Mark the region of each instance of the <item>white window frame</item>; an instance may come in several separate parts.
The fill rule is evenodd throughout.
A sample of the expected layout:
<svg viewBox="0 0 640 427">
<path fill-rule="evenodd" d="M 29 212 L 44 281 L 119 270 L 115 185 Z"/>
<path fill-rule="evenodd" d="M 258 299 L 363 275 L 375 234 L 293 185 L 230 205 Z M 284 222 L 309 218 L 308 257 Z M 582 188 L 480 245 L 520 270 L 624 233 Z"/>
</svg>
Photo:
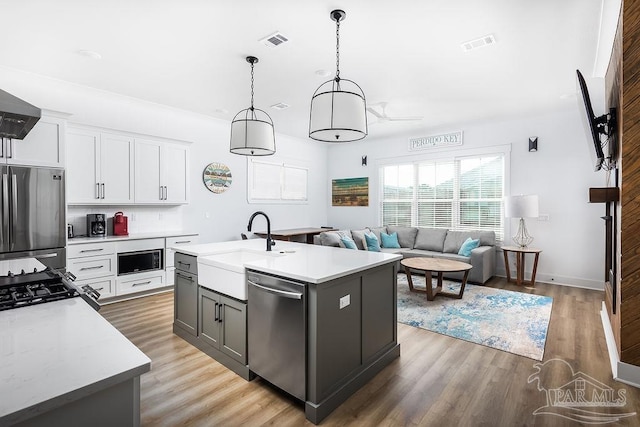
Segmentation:
<svg viewBox="0 0 640 427">
<path fill-rule="evenodd" d="M 251 204 L 308 204 L 308 186 L 309 168 L 300 162 L 290 161 L 282 161 L 278 162 L 249 157 L 247 160 L 247 201 Z M 273 167 L 274 175 L 269 178 L 279 182 L 279 187 L 272 196 L 268 197 L 260 193 L 254 186 L 255 178 L 260 182 L 259 170 L 255 165 L 267 165 Z M 288 171 L 295 171 L 298 178 L 302 180 L 302 186 L 299 182 L 287 181 Z M 292 187 L 302 189 L 298 194 L 289 190 Z"/>
<path fill-rule="evenodd" d="M 377 185 L 376 189 L 371 188 L 371 194 L 375 195 L 376 200 L 370 200 L 377 205 L 377 219 L 378 224 L 383 225 L 382 203 L 382 196 L 383 186 L 381 169 L 386 166 L 409 165 L 415 166 L 421 163 L 440 160 L 460 160 L 466 158 L 475 158 L 496 155 L 502 155 L 504 160 L 504 196 L 510 194 L 510 161 L 511 145 L 510 145 L 489 146 L 470 149 L 445 150 L 420 156 L 403 156 L 379 159 L 376 162 L 376 169 L 377 179 L 373 180 L 372 184 Z M 510 229 L 508 221 L 503 221 L 503 236 L 508 236 Z M 411 224 L 417 223 L 417 209 L 412 209 L 411 216 Z M 412 200 L 416 200 L 417 182 L 418 176 L 414 173 L 414 196 Z M 502 244 L 502 241 L 498 241 L 497 244 Z M 460 219 L 455 219 L 456 224 Z M 459 215 L 455 211 L 453 215 Z"/>
</svg>

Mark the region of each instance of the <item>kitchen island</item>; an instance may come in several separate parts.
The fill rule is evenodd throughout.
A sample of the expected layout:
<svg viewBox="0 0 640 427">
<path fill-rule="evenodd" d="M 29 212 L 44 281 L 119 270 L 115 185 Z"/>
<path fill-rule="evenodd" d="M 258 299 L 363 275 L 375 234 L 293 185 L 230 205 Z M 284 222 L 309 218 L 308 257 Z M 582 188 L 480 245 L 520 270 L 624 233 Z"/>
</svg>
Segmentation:
<svg viewBox="0 0 640 427">
<path fill-rule="evenodd" d="M 8 310 L 0 312 L 0 351 L 2 363 L 0 369 L 0 425 L 55 426 L 89 425 L 94 426 L 140 426 L 140 405 L 139 376 L 150 370 L 150 359 L 81 298 L 71 298 L 63 300 Z"/>
<path fill-rule="evenodd" d="M 400 347 L 397 341 L 396 280 L 398 255 L 279 241 L 272 252 L 266 252 L 265 239 L 248 240 L 174 247 L 176 254 L 175 318 L 173 329 L 175 333 L 248 380 L 254 377 L 251 354 L 257 351 L 247 339 L 251 334 L 251 326 L 278 315 L 261 317 L 256 310 L 252 311 L 252 302 L 247 283 L 261 275 L 299 285 L 303 290 L 299 299 L 303 301 L 304 318 L 299 319 L 304 333 L 301 350 L 304 367 L 300 380 L 305 384 L 301 395 L 284 388 L 288 393 L 305 402 L 305 413 L 308 420 L 317 424 L 392 361 L 400 355 Z M 287 331 L 273 330 L 266 341 L 273 341 Z M 280 387 L 278 380 L 266 379 Z M 273 356 L 275 364 L 279 356 Z"/>
</svg>

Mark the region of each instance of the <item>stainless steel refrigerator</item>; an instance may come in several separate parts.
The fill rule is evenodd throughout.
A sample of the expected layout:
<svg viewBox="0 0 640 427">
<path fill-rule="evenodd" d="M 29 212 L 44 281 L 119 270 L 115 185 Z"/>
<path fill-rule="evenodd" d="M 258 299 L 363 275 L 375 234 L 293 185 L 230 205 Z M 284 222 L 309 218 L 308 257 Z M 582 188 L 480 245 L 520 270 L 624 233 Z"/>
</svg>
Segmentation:
<svg viewBox="0 0 640 427">
<path fill-rule="evenodd" d="M 33 167 L 27 166 L 5 166 L 0 166 L 0 259 L 12 259 L 30 257 L 35 257 L 44 264 L 53 268 L 65 268 L 66 227 L 65 210 L 65 182 L 63 169 Z"/>
</svg>

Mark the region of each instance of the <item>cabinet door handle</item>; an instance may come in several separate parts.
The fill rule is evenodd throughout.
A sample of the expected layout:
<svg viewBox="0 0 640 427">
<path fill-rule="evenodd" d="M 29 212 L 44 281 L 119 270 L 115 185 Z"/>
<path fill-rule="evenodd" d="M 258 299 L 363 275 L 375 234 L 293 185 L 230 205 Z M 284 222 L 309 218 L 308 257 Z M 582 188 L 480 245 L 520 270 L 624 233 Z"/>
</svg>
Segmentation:
<svg viewBox="0 0 640 427">
<path fill-rule="evenodd" d="M 102 197 L 100 198 L 104 199 L 105 197 L 105 185 L 103 182 L 101 185 Z"/>
<path fill-rule="evenodd" d="M 0 138 L 0 158 L 4 158 L 5 157 L 4 150 L 4 145 L 5 141 L 4 138 Z"/>
<path fill-rule="evenodd" d="M 218 320 L 221 324 L 223 321 L 223 314 L 224 304 L 220 303 L 219 304 L 219 318 Z"/>
<path fill-rule="evenodd" d="M 163 187 L 161 186 L 159 186 L 159 200 L 162 200 L 163 196 Z"/>
<path fill-rule="evenodd" d="M 219 317 L 218 314 L 218 308 L 219 304 L 216 302 L 215 301 L 214 310 L 214 322 L 217 322 Z"/>
<path fill-rule="evenodd" d="M 174 273 L 178 276 L 183 278 L 184 279 L 190 281 L 188 282 L 192 282 L 195 280 L 191 277 L 190 276 L 186 276 L 178 272 Z"/>
<path fill-rule="evenodd" d="M 13 158 L 13 150 L 14 152 L 13 145 L 13 140 L 11 139 L 9 139 L 8 143 L 9 141 L 8 147 L 9 148 L 10 148 L 10 153 L 8 149 L 7 152 L 7 158 L 9 159 Z"/>
<path fill-rule="evenodd" d="M 92 252 L 96 252 L 104 250 L 104 248 L 95 248 L 97 249 L 81 250 L 80 253 Z"/>
<path fill-rule="evenodd" d="M 183 265 L 189 266 L 190 268 L 190 263 L 185 263 L 181 261 L 178 261 L 178 264 Z"/>
<path fill-rule="evenodd" d="M 99 287 L 101 288 L 97 288 L 94 290 L 99 291 L 101 291 L 105 288 L 103 287 Z"/>
<path fill-rule="evenodd" d="M 177 241 L 173 243 L 175 244 L 182 244 L 191 243 L 191 240 L 185 240 L 183 241 Z M 182 264 L 181 261 L 180 263 Z"/>
<path fill-rule="evenodd" d="M 164 186 L 164 200 L 168 200 L 168 190 L 167 186 Z"/>
<path fill-rule="evenodd" d="M 81 271 L 88 270 L 92 270 L 104 268 L 104 266 L 102 265 L 99 266 L 85 267 L 80 268 Z"/>
<path fill-rule="evenodd" d="M 135 287 L 136 286 L 150 284 L 151 282 L 151 280 L 148 280 L 148 281 L 136 283 L 132 284 L 132 287 Z"/>
<path fill-rule="evenodd" d="M 100 199 L 100 184 L 98 183 L 96 183 L 96 197 L 94 198 L 99 199 Z"/>
</svg>

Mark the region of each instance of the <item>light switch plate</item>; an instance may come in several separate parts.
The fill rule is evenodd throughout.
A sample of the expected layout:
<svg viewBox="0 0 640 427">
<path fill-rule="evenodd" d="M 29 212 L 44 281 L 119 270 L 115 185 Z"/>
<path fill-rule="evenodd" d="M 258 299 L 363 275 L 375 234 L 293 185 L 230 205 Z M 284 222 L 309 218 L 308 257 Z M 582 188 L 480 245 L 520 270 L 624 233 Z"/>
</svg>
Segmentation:
<svg viewBox="0 0 640 427">
<path fill-rule="evenodd" d="M 342 309 L 350 305 L 350 294 L 348 294 L 340 298 L 339 303 L 339 308 Z"/>
</svg>

